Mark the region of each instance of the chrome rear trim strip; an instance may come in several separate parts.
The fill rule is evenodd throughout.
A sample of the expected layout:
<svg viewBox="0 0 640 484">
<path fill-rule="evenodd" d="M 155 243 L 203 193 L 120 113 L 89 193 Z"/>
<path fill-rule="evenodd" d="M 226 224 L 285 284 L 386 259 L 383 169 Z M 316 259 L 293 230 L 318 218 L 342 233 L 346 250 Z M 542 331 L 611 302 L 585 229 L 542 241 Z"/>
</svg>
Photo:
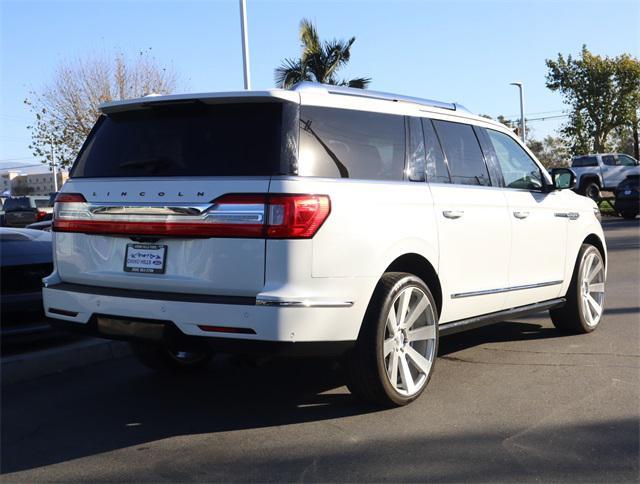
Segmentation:
<svg viewBox="0 0 640 484">
<path fill-rule="evenodd" d="M 323 299 L 282 299 L 262 297 L 258 296 L 256 299 L 256 305 L 262 306 L 283 307 L 297 307 L 301 308 L 310 307 L 334 308 L 347 307 L 352 307 L 354 302 L 350 301 Z"/>
<path fill-rule="evenodd" d="M 477 296 L 495 294 L 507 292 L 523 290 L 543 287 L 562 284 L 563 283 L 562 279 L 557 281 L 554 281 L 532 284 L 508 287 L 509 288 L 502 288 L 486 290 L 477 291 L 461 293 L 451 294 L 450 298 L 454 299 Z"/>
</svg>

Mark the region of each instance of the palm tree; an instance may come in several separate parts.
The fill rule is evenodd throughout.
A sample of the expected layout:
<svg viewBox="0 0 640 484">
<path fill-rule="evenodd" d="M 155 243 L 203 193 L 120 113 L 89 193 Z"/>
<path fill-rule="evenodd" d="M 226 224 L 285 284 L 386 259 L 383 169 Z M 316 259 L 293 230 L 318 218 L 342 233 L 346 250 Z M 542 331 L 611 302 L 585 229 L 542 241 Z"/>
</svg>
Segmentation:
<svg viewBox="0 0 640 484">
<path fill-rule="evenodd" d="M 316 28 L 309 20 L 303 19 L 300 24 L 300 38 L 302 45 L 301 59 L 285 59 L 279 67 L 275 69 L 275 80 L 278 87 L 289 88 L 301 81 L 313 81 L 326 84 L 354 87 L 365 89 L 372 80 L 364 77 L 347 80 L 338 80 L 335 73 L 350 61 L 350 50 L 356 38 L 352 37 L 347 41 L 338 40 L 326 41 L 320 41 Z"/>
</svg>

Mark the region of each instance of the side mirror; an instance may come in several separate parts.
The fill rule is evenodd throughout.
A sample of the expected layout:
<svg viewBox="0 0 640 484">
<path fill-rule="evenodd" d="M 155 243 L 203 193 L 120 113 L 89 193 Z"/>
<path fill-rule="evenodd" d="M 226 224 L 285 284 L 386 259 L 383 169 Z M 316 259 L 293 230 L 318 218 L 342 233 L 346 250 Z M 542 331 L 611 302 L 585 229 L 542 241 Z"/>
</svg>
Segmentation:
<svg viewBox="0 0 640 484">
<path fill-rule="evenodd" d="M 573 171 L 567 168 L 555 168 L 549 171 L 553 181 L 553 185 L 552 189 L 555 190 L 571 189 L 575 187 L 576 183 L 576 177 Z"/>
</svg>

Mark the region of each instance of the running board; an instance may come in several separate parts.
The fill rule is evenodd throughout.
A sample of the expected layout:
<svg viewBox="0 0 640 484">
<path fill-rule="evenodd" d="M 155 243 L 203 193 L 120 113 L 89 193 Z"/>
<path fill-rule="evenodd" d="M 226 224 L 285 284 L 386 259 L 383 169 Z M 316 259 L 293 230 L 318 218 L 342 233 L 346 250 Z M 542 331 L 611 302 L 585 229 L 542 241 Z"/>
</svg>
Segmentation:
<svg viewBox="0 0 640 484">
<path fill-rule="evenodd" d="M 444 336 L 453 334 L 464 331 L 478 328 L 499 322 L 524 316 L 529 314 L 559 307 L 565 304 L 566 298 L 557 298 L 551 300 L 510 309 L 471 318 L 445 323 L 439 325 L 439 335 Z"/>
</svg>

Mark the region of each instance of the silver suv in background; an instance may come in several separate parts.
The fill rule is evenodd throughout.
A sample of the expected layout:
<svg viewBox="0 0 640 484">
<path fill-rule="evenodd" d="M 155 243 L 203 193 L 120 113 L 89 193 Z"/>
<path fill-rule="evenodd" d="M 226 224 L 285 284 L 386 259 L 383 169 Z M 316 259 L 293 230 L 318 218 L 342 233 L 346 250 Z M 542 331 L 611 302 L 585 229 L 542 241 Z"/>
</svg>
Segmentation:
<svg viewBox="0 0 640 484">
<path fill-rule="evenodd" d="M 603 154 L 591 154 L 572 158 L 571 168 L 574 172 L 577 180 L 576 185 L 576 191 L 581 194 L 587 196 L 595 201 L 599 201 L 601 197 L 600 192 L 603 190 L 613 191 L 628 175 L 640 174 L 639 162 L 632 157 L 626 154 L 616 153 L 607 153 Z"/>
</svg>

